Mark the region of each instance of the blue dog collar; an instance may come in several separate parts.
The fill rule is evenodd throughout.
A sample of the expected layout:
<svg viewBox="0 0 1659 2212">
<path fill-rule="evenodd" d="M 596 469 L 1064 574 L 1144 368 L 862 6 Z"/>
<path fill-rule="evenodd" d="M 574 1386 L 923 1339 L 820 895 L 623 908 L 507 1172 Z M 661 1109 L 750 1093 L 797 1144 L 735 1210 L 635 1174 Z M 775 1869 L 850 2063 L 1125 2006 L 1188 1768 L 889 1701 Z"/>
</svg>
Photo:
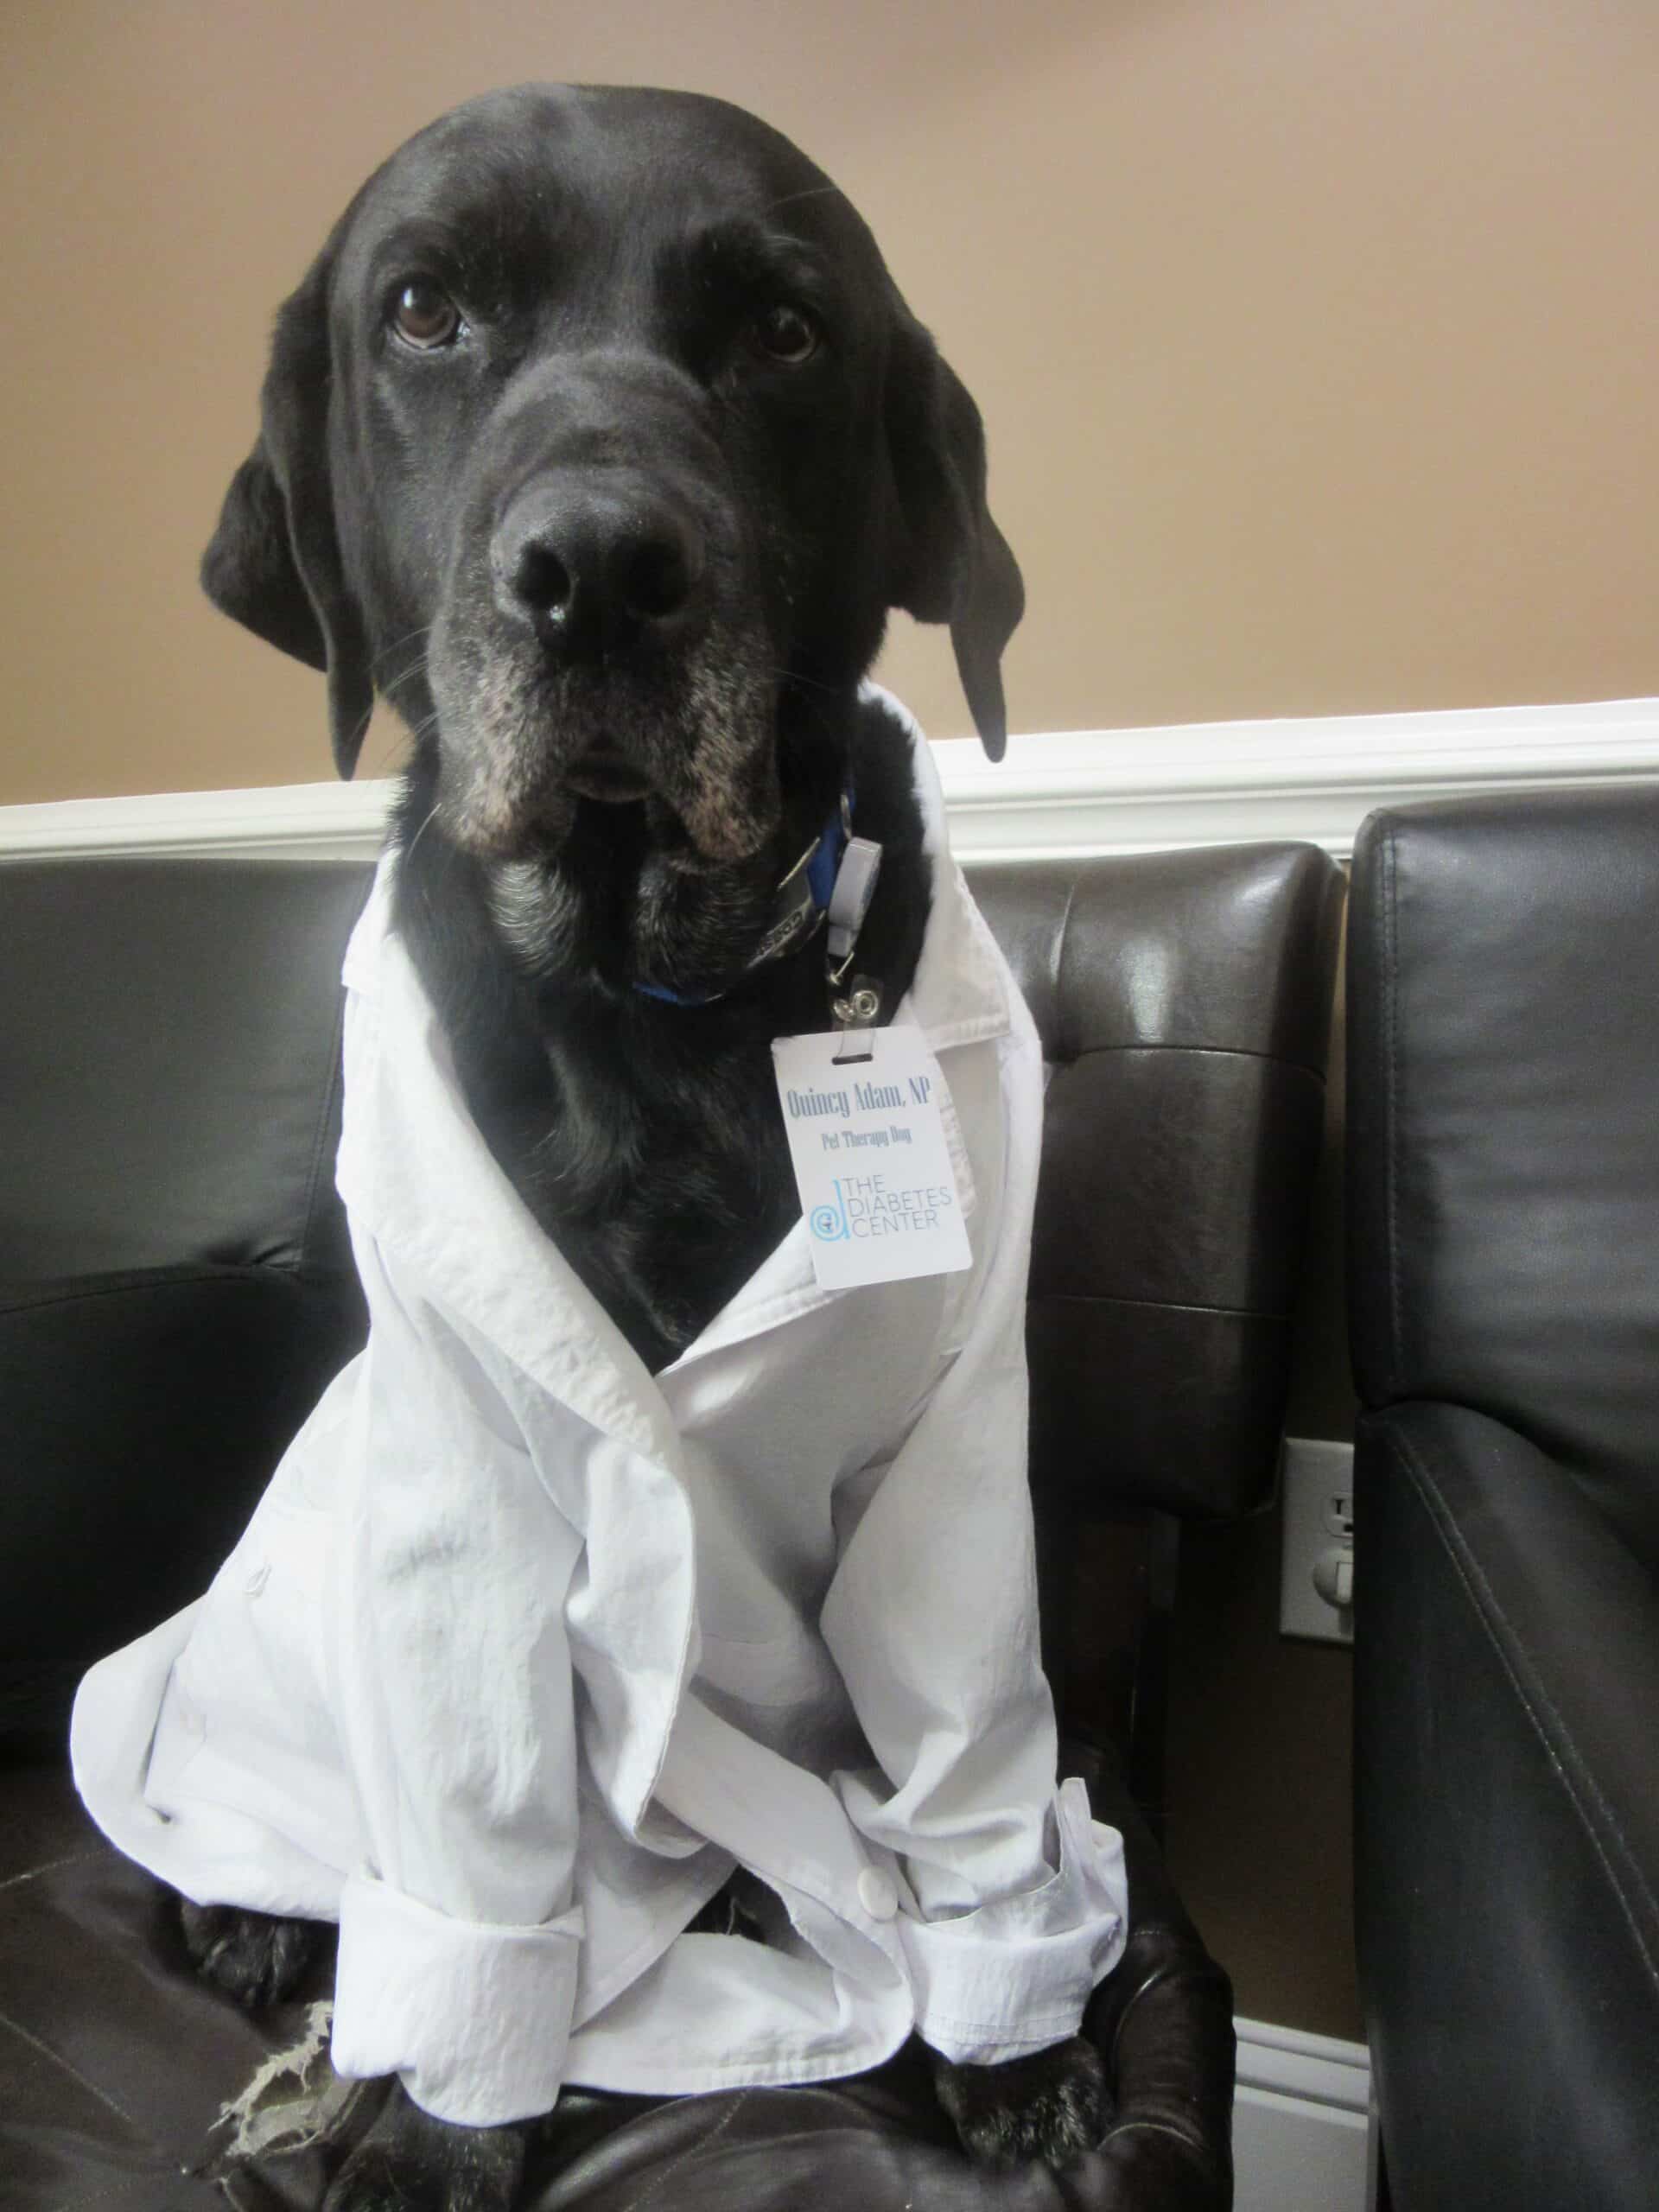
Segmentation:
<svg viewBox="0 0 1659 2212">
<path fill-rule="evenodd" d="M 773 917 L 745 970 L 746 974 L 796 949 L 817 932 L 830 908 L 842 863 L 851 834 L 853 787 L 850 779 L 821 831 L 776 887 Z M 681 993 L 668 987 L 635 982 L 634 991 L 662 1002 L 691 1008 L 714 1003 L 728 995 L 724 990 L 699 995 Z"/>
</svg>

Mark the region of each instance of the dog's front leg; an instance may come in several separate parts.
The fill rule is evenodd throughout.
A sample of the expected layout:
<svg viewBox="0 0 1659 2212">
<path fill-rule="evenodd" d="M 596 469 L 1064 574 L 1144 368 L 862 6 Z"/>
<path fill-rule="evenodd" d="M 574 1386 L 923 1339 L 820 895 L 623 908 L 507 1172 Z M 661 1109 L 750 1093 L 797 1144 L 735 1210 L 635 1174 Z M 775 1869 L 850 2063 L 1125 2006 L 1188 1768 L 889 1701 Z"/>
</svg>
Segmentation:
<svg viewBox="0 0 1659 2212">
<path fill-rule="evenodd" d="M 181 1897 L 178 1901 L 180 1925 L 187 1952 L 199 1975 L 250 2009 L 257 2009 L 291 1996 L 331 1941 L 331 1930 L 315 1922 L 273 1916 L 242 1907 L 197 1904 Z"/>
<path fill-rule="evenodd" d="M 509 2212 L 521 2180 L 531 2122 L 483 2127 L 465 2126 L 435 2119 L 414 2103 L 399 2083 L 393 2082 L 389 2101 L 370 2132 L 349 2156 L 324 2200 L 322 2212 Z"/>
<path fill-rule="evenodd" d="M 1027 2056 L 990 2065 L 952 2063 L 933 2055 L 936 2091 L 969 2154 L 982 2166 L 999 2171 L 1038 2159 L 1057 2169 L 1068 2165 L 1100 2143 L 1110 2115 L 1110 2099 L 1102 2059 L 1093 2045 L 1079 2036 Z"/>
</svg>

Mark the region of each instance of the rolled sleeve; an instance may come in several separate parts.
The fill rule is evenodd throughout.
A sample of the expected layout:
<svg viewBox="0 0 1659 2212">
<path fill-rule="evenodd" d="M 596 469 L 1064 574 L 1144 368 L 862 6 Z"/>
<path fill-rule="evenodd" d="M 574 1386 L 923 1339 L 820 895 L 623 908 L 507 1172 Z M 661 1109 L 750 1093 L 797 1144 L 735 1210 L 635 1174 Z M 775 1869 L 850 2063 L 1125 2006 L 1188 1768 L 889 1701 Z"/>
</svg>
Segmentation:
<svg viewBox="0 0 1659 2212">
<path fill-rule="evenodd" d="M 575 1996 L 583 1916 L 576 1907 L 537 1927 L 506 1926 L 461 1920 L 437 1912 L 368 1873 L 349 1877 L 342 1891 L 332 2056 L 337 2072 L 354 2079 L 397 2074 L 416 2104 L 439 2119 L 468 2126 L 494 2126 L 543 2114 L 551 2108 L 560 2087 Z"/>
<path fill-rule="evenodd" d="M 996 2063 L 1076 2034 L 1090 1995 L 1122 1955 L 1126 1936 L 1127 1888 L 1121 1835 L 1090 1817 L 1084 1785 L 1074 1777 L 1063 1784 L 1056 1800 L 1059 1866 L 1046 1882 L 1024 1894 L 1001 1898 L 963 1915 L 924 1921 L 901 1915 L 899 1929 L 909 1964 L 920 2035 L 942 2056 L 957 2063 Z"/>
</svg>

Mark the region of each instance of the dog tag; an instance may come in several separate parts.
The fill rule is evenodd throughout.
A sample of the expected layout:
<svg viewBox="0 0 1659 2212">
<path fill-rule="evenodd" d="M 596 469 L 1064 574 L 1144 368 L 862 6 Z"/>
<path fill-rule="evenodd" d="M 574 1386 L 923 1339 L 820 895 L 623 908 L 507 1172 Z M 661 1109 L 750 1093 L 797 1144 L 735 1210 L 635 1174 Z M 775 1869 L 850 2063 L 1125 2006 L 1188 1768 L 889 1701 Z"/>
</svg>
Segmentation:
<svg viewBox="0 0 1659 2212">
<path fill-rule="evenodd" d="M 817 1281 L 825 1288 L 840 1288 L 958 1271 L 972 1264 L 963 1208 L 945 1128 L 950 1104 L 944 1077 L 919 1030 L 908 1026 L 868 1030 L 860 1036 L 861 1058 L 850 1065 L 836 1061 L 844 1037 L 837 1032 L 779 1039 L 772 1046 L 781 1105 Z"/>
</svg>

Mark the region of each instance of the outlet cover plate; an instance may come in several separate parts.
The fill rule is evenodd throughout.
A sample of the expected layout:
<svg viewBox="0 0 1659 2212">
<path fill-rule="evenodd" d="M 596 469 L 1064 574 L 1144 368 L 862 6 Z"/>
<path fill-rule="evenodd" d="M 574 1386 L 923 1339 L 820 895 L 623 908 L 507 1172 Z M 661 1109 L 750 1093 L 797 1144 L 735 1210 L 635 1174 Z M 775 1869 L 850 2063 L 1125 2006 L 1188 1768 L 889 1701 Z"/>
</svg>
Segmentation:
<svg viewBox="0 0 1659 2212">
<path fill-rule="evenodd" d="M 1316 1588 L 1313 1574 L 1321 1555 L 1332 1548 L 1352 1550 L 1353 1452 L 1351 1445 L 1324 1440 L 1286 1438 L 1281 1481 L 1281 1631 L 1287 1636 L 1348 1644 L 1352 1643 L 1352 1608 L 1332 1606 Z"/>
</svg>

